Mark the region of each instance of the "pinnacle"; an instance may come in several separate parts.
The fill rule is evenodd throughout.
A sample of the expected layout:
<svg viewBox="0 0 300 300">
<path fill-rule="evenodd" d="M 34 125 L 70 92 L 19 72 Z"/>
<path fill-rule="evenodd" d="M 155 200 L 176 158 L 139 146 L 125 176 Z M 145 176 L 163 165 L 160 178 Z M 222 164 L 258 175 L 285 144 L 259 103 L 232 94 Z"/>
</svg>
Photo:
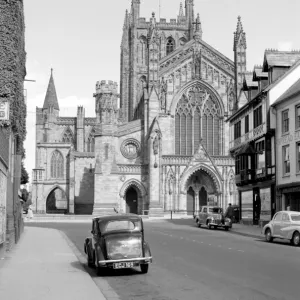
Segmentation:
<svg viewBox="0 0 300 300">
<path fill-rule="evenodd" d="M 241 16 L 238 16 L 238 20 L 236 32 L 239 33 L 243 31 L 243 26 L 241 20 Z"/>
<path fill-rule="evenodd" d="M 184 16 L 183 7 L 183 3 L 181 2 L 180 4 L 179 17 L 183 17 Z"/>
<path fill-rule="evenodd" d="M 59 110 L 59 108 L 57 96 L 54 82 L 53 75 L 53 68 L 51 68 L 51 74 L 47 90 L 46 95 L 44 102 L 43 109 L 47 109 L 51 107 L 52 107 L 57 110 Z"/>
</svg>

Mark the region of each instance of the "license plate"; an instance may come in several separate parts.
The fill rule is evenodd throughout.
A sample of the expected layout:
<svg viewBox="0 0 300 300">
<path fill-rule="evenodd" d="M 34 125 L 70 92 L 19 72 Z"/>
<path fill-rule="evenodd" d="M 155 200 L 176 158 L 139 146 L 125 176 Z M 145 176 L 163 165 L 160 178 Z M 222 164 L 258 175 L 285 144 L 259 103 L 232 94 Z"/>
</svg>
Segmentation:
<svg viewBox="0 0 300 300">
<path fill-rule="evenodd" d="M 113 266 L 114 269 L 119 269 L 128 268 L 132 268 L 134 267 L 134 263 L 132 262 L 126 262 L 122 263 L 114 263 Z"/>
</svg>

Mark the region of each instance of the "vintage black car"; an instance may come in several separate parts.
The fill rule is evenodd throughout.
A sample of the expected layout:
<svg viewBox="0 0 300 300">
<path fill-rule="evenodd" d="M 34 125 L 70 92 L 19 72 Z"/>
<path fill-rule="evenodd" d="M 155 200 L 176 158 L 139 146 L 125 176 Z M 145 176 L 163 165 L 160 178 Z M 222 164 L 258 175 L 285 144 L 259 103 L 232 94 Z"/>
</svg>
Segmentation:
<svg viewBox="0 0 300 300">
<path fill-rule="evenodd" d="M 149 265 L 152 261 L 152 258 L 149 245 L 144 239 L 144 231 L 142 218 L 137 215 L 131 214 L 117 214 L 115 215 L 96 217 L 92 219 L 92 236 L 85 239 L 84 248 L 89 266 L 96 267 L 97 275 L 100 275 L 107 268 L 119 269 L 130 268 L 140 266 L 142 273 L 147 273 Z"/>
</svg>

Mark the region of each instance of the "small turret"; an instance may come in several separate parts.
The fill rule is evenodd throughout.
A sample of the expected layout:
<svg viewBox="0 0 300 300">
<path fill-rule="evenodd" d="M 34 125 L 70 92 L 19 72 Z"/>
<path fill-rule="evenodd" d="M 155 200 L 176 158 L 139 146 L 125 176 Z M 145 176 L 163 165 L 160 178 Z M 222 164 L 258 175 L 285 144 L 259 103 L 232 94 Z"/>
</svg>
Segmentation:
<svg viewBox="0 0 300 300">
<path fill-rule="evenodd" d="M 93 95 L 96 99 L 96 114 L 97 122 L 104 125 L 113 124 L 117 124 L 119 107 L 118 102 L 118 83 L 111 81 L 106 82 L 106 80 L 96 83 L 96 93 Z"/>
<path fill-rule="evenodd" d="M 84 122 L 85 118 L 85 108 L 84 110 L 83 106 L 78 106 L 77 111 L 77 119 L 76 126 L 77 138 L 76 136 L 77 141 L 76 146 L 77 144 L 77 151 L 82 152 L 84 152 L 85 134 L 84 131 L 85 126 Z"/>
</svg>

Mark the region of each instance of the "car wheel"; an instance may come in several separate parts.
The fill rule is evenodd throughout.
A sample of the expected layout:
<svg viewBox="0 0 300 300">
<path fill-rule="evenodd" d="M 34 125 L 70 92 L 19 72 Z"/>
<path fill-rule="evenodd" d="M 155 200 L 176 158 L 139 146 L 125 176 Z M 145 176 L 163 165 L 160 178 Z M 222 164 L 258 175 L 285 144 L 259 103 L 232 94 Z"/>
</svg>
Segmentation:
<svg viewBox="0 0 300 300">
<path fill-rule="evenodd" d="M 212 228 L 210 224 L 210 221 L 208 221 L 207 224 L 208 229 L 211 229 Z"/>
<path fill-rule="evenodd" d="M 300 244 L 300 236 L 299 232 L 296 231 L 293 235 L 292 242 L 293 245 L 295 246 L 299 246 Z"/>
<path fill-rule="evenodd" d="M 265 240 L 268 242 L 272 242 L 273 240 L 272 233 L 271 235 L 271 231 L 268 227 L 268 229 L 266 229 L 265 234 Z"/>
<path fill-rule="evenodd" d="M 89 267 L 94 267 L 94 260 L 90 258 L 90 256 L 87 250 L 87 263 Z"/>
<path fill-rule="evenodd" d="M 197 222 L 196 222 L 198 227 L 200 228 L 201 226 L 201 224 L 198 218 Z"/>
<path fill-rule="evenodd" d="M 229 229 L 229 227 L 225 227 L 225 231 L 228 231 Z"/>
<path fill-rule="evenodd" d="M 144 274 L 148 273 L 149 265 L 150 264 L 142 264 L 140 265 L 141 269 L 141 272 Z"/>
<path fill-rule="evenodd" d="M 96 272 L 97 276 L 100 276 L 102 273 L 102 269 L 104 268 L 101 268 L 98 264 L 98 259 L 96 253 L 94 253 L 95 262 L 94 265 L 95 263 Z"/>
</svg>

